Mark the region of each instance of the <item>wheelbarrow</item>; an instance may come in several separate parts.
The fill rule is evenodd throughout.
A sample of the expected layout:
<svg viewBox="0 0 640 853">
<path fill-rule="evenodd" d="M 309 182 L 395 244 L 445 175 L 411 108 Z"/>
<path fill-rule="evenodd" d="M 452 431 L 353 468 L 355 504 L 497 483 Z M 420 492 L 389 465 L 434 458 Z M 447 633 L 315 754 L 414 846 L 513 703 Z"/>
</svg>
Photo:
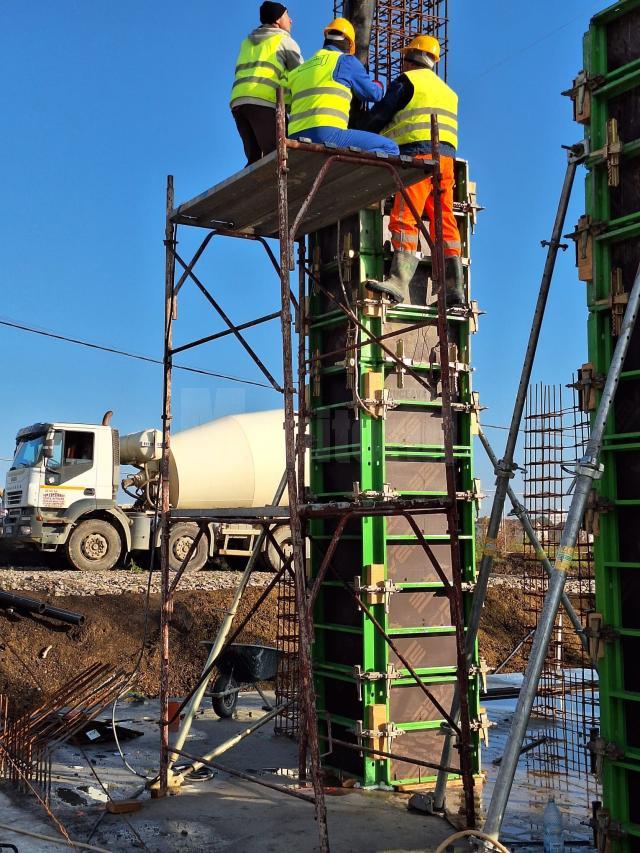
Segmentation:
<svg viewBox="0 0 640 853">
<path fill-rule="evenodd" d="M 249 687 L 256 689 L 269 711 L 273 708 L 258 685 L 259 682 L 275 680 L 281 653 L 277 648 L 255 644 L 231 644 L 216 662 L 218 674 L 209 693 L 214 711 L 220 718 L 231 718 L 237 705 L 239 692 Z M 203 644 L 210 648 L 214 643 L 206 642 Z"/>
</svg>

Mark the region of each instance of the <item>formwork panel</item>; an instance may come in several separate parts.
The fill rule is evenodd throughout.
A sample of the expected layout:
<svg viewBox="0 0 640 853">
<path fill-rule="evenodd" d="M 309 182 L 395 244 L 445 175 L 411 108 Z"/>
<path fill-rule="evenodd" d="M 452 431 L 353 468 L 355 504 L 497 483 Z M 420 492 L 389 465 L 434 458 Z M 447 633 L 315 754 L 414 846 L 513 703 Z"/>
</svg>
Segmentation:
<svg viewBox="0 0 640 853">
<path fill-rule="evenodd" d="M 601 841 L 617 853 L 640 850 L 640 752 L 637 733 L 640 729 L 640 682 L 637 663 L 640 650 L 640 537 L 637 530 L 640 513 L 640 379 L 634 371 L 640 370 L 640 327 L 636 323 L 604 439 L 604 474 L 595 486 L 602 508 L 595 544 L 596 610 L 601 614 L 610 638 L 603 646 L 603 655 L 598 663 L 602 739 L 612 747 L 603 758 L 603 805 L 619 832 Z M 585 71 L 592 87 L 585 129 L 592 153 L 587 164 L 586 191 L 586 213 L 597 227 L 597 235 L 592 235 L 593 263 L 587 286 L 590 315 L 588 327 L 589 359 L 598 375 L 606 376 L 617 340 L 618 322 L 613 314 L 611 296 L 621 284 L 622 292 L 629 294 L 640 262 L 640 73 L 640 3 L 636 0 L 624 0 L 594 16 L 584 42 Z M 606 145 L 613 121 L 622 144 L 619 177 L 598 151 Z"/>
<path fill-rule="evenodd" d="M 406 496 L 447 495 L 438 340 L 435 309 L 424 305 L 388 309 L 384 317 L 364 309 L 362 281 L 381 277 L 385 264 L 381 210 L 368 210 L 310 236 L 308 254 L 321 287 L 311 287 L 309 302 L 309 353 L 325 357 L 311 370 L 309 394 L 312 437 L 310 491 L 316 501 L 352 501 L 357 489 Z M 457 667 L 456 634 L 442 580 L 406 517 L 387 515 L 350 522 L 336 547 L 314 613 L 316 640 L 314 648 L 320 731 L 327 735 L 330 717 L 333 735 L 354 744 L 354 730 L 366 726 L 372 704 L 386 707 L 388 721 L 399 727 L 415 727 L 393 741 L 392 749 L 417 760 L 440 761 L 442 716 L 415 682 L 409 683 L 402 658 L 426 680 L 445 709 L 450 709 Z M 337 744 L 323 760 L 329 770 L 355 776 L 364 784 L 414 784 L 437 775 L 409 762 L 357 754 Z M 472 403 L 469 363 L 469 321 L 458 317 L 451 321 L 449 331 L 450 359 L 460 367 L 452 388 L 454 402 Z M 446 579 L 451 581 L 451 547 L 445 509 L 435 512 L 412 515 Z M 457 492 L 468 494 L 473 490 L 470 413 L 456 411 L 453 424 Z M 373 335 L 398 334 L 384 341 L 386 348 L 401 354 L 417 371 L 421 380 L 398 368 L 381 346 L 374 343 L 341 354 L 347 343 L 366 343 L 367 335 L 347 322 L 336 305 L 345 303 L 359 311 L 359 320 Z M 463 500 L 458 505 L 464 580 L 474 580 L 474 514 Z M 383 639 L 343 585 L 366 588 L 373 578 L 397 585 L 387 594 L 361 593 L 400 656 Z M 311 540 L 311 573 L 316 574 L 338 521 L 314 519 L 309 525 Z M 467 176 L 465 163 L 459 166 L 459 214 L 464 245 L 468 246 Z M 384 412 L 374 416 L 365 407 L 373 388 L 386 391 Z M 396 677 L 357 684 L 355 671 L 386 673 L 391 665 Z M 471 716 L 478 717 L 477 676 L 471 677 Z M 479 769 L 478 735 L 473 732 L 474 772 Z"/>
</svg>

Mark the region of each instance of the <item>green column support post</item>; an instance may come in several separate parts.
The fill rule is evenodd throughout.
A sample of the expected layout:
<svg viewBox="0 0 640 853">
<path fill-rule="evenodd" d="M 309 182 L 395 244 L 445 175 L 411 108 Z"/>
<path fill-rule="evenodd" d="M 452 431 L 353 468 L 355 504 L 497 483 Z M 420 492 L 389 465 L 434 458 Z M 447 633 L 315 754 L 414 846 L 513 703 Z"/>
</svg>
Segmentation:
<svg viewBox="0 0 640 853">
<path fill-rule="evenodd" d="M 637 533 L 640 514 L 640 334 L 635 330 L 612 413 L 608 421 L 603 450 L 604 475 L 595 485 L 594 495 L 599 511 L 599 530 L 595 538 L 596 613 L 602 618 L 592 637 L 600 683 L 600 734 L 592 742 L 593 757 L 603 782 L 603 804 L 596 823 L 610 840 L 612 853 L 629 853 L 640 849 L 640 680 L 637 660 L 640 653 L 640 538 Z M 596 380 L 607 373 L 617 338 L 612 301 L 623 306 L 624 295 L 630 292 L 640 258 L 640 0 L 622 0 L 593 17 L 584 39 L 584 73 L 573 84 L 574 116 L 583 125 L 590 147 L 585 188 L 586 214 L 592 231 L 576 235 L 580 279 L 585 281 L 588 307 L 588 353 Z M 589 407 L 592 412 L 600 393 L 598 389 Z M 615 130 L 622 145 L 616 147 Z"/>
<path fill-rule="evenodd" d="M 398 376 L 397 366 L 375 343 L 362 347 L 355 361 L 335 355 L 310 370 L 308 398 L 311 423 L 310 491 L 313 502 L 350 499 L 354 489 L 381 493 L 389 487 L 403 497 L 445 494 L 439 394 L 428 394 L 409 375 Z M 315 644 L 314 657 L 324 765 L 339 775 L 355 778 L 365 786 L 381 785 L 399 788 L 434 784 L 437 770 L 329 744 L 329 736 L 355 744 L 357 727 L 367 730 L 373 718 L 393 723 L 398 734 L 387 744 L 388 751 L 438 765 L 441 751 L 441 716 L 397 660 L 366 615 L 358 610 L 341 584 L 329 571 L 318 595 L 314 616 Z M 349 522 L 331 563 L 342 579 L 368 586 L 371 576 L 394 585 L 386 603 L 381 596 L 368 598 L 367 605 L 445 709 L 450 706 L 456 681 L 455 629 L 450 623 L 448 600 L 416 537 L 403 519 L 378 516 Z M 431 348 L 437 345 L 434 307 L 399 306 L 382 315 L 365 302 L 364 279 L 381 278 L 385 262 L 383 220 L 380 209 L 370 209 L 310 236 L 308 256 L 313 273 L 329 291 L 344 301 L 343 288 L 360 321 L 374 334 L 384 334 L 412 324 L 429 321 L 423 329 L 387 340 L 423 376 L 437 379 L 437 366 L 430 363 Z M 476 317 L 451 320 L 451 339 L 458 349 L 457 402 L 467 407 L 456 412 L 456 457 L 459 463 L 460 523 L 460 543 L 465 582 L 472 584 L 475 576 L 475 524 L 472 444 L 475 418 L 470 369 L 470 333 Z M 309 354 L 333 352 L 344 346 L 347 324 L 343 313 L 320 291 L 309 284 Z M 456 209 L 462 235 L 467 280 L 469 276 L 469 249 L 474 203 L 466 161 L 457 161 Z M 315 575 L 337 522 L 336 518 L 310 521 L 311 575 Z M 447 572 L 449 548 L 445 514 L 424 522 L 424 535 Z M 388 395 L 384 417 L 374 417 L 359 409 L 354 386 L 361 401 L 371 397 L 373 387 Z M 470 702 L 472 719 L 479 720 L 479 677 L 471 677 Z M 480 732 L 473 731 L 474 773 L 480 770 Z M 423 274 L 429 267 L 427 259 L 421 266 Z"/>
</svg>

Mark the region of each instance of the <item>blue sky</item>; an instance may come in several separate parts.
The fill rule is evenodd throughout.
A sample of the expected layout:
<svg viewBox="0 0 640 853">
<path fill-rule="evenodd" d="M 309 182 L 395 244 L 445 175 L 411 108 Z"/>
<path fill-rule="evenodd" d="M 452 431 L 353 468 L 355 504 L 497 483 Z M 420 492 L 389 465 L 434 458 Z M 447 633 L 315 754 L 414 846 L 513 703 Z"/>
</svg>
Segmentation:
<svg viewBox="0 0 640 853">
<path fill-rule="evenodd" d="M 256 22 L 258 3 L 241 0 L 231 5 L 193 0 L 170 4 L 164 0 L 75 0 L 4 3 L 0 50 L 5 66 L 3 89 L 4 132 L 0 136 L 3 202 L 0 210 L 2 299 L 1 318 L 143 354 L 161 356 L 165 177 L 174 174 L 177 201 L 187 200 L 243 166 L 243 157 L 227 102 L 239 41 Z M 581 129 L 571 121 L 571 103 L 560 95 L 582 66 L 581 41 L 590 16 L 604 4 L 590 0 L 527 3 L 502 0 L 451 0 L 449 82 L 460 92 L 461 156 L 468 158 L 483 206 L 473 248 L 473 293 L 487 313 L 474 340 L 475 385 L 488 409 L 483 418 L 490 424 L 508 423 L 544 259 L 539 240 L 549 238 L 566 160 L 560 146 L 581 139 Z M 106 408 L 115 410 L 114 422 L 124 433 L 160 424 L 162 368 L 0 327 L 0 362 L 3 366 L 3 404 L 0 417 L 0 457 L 10 457 L 17 428 L 41 419 L 98 422 Z M 560 259 L 533 379 L 567 383 L 573 370 L 586 359 L 585 286 L 577 280 L 572 246 Z M 259 248 L 220 239 L 198 269 L 232 319 L 239 323 L 278 307 L 278 284 Z M 176 429 L 231 412 L 277 407 L 280 397 L 269 390 L 175 371 Z M 180 357 L 182 363 L 258 381 L 262 378 L 246 354 L 231 341 L 212 344 Z M 290 5 L 295 35 L 307 57 L 319 46 L 332 3 L 297 1 Z M 184 289 L 176 340 L 205 335 L 223 328 L 199 296 Z M 277 376 L 282 372 L 278 328 L 271 324 L 247 334 Z M 583 178 L 580 173 L 567 222 L 568 232 L 583 210 Z M 181 253 L 188 256 L 197 235 L 182 231 Z M 487 489 L 493 486 L 488 466 L 478 457 L 478 468 Z M 488 432 L 500 452 L 505 434 L 492 430 Z"/>
</svg>

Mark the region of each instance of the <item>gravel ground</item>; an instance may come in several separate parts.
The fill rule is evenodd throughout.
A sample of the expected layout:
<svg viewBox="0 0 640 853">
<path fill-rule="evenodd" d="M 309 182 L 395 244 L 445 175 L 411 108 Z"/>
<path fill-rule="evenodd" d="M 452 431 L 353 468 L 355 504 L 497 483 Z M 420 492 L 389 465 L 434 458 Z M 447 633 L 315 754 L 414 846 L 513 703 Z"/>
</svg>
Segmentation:
<svg viewBox="0 0 640 853">
<path fill-rule="evenodd" d="M 146 571 L 117 570 L 113 571 L 84 573 L 72 570 L 42 569 L 30 567 L 0 568 L 0 589 L 7 591 L 15 590 L 44 592 L 51 596 L 82 595 L 111 595 L 121 593 L 146 593 L 149 577 Z M 182 591 L 210 591 L 236 588 L 240 573 L 233 571 L 204 570 L 199 572 L 183 574 L 178 587 Z M 265 587 L 274 575 L 267 572 L 254 572 L 249 582 L 251 586 Z M 160 573 L 154 571 L 151 582 L 151 592 L 160 593 Z"/>
</svg>

